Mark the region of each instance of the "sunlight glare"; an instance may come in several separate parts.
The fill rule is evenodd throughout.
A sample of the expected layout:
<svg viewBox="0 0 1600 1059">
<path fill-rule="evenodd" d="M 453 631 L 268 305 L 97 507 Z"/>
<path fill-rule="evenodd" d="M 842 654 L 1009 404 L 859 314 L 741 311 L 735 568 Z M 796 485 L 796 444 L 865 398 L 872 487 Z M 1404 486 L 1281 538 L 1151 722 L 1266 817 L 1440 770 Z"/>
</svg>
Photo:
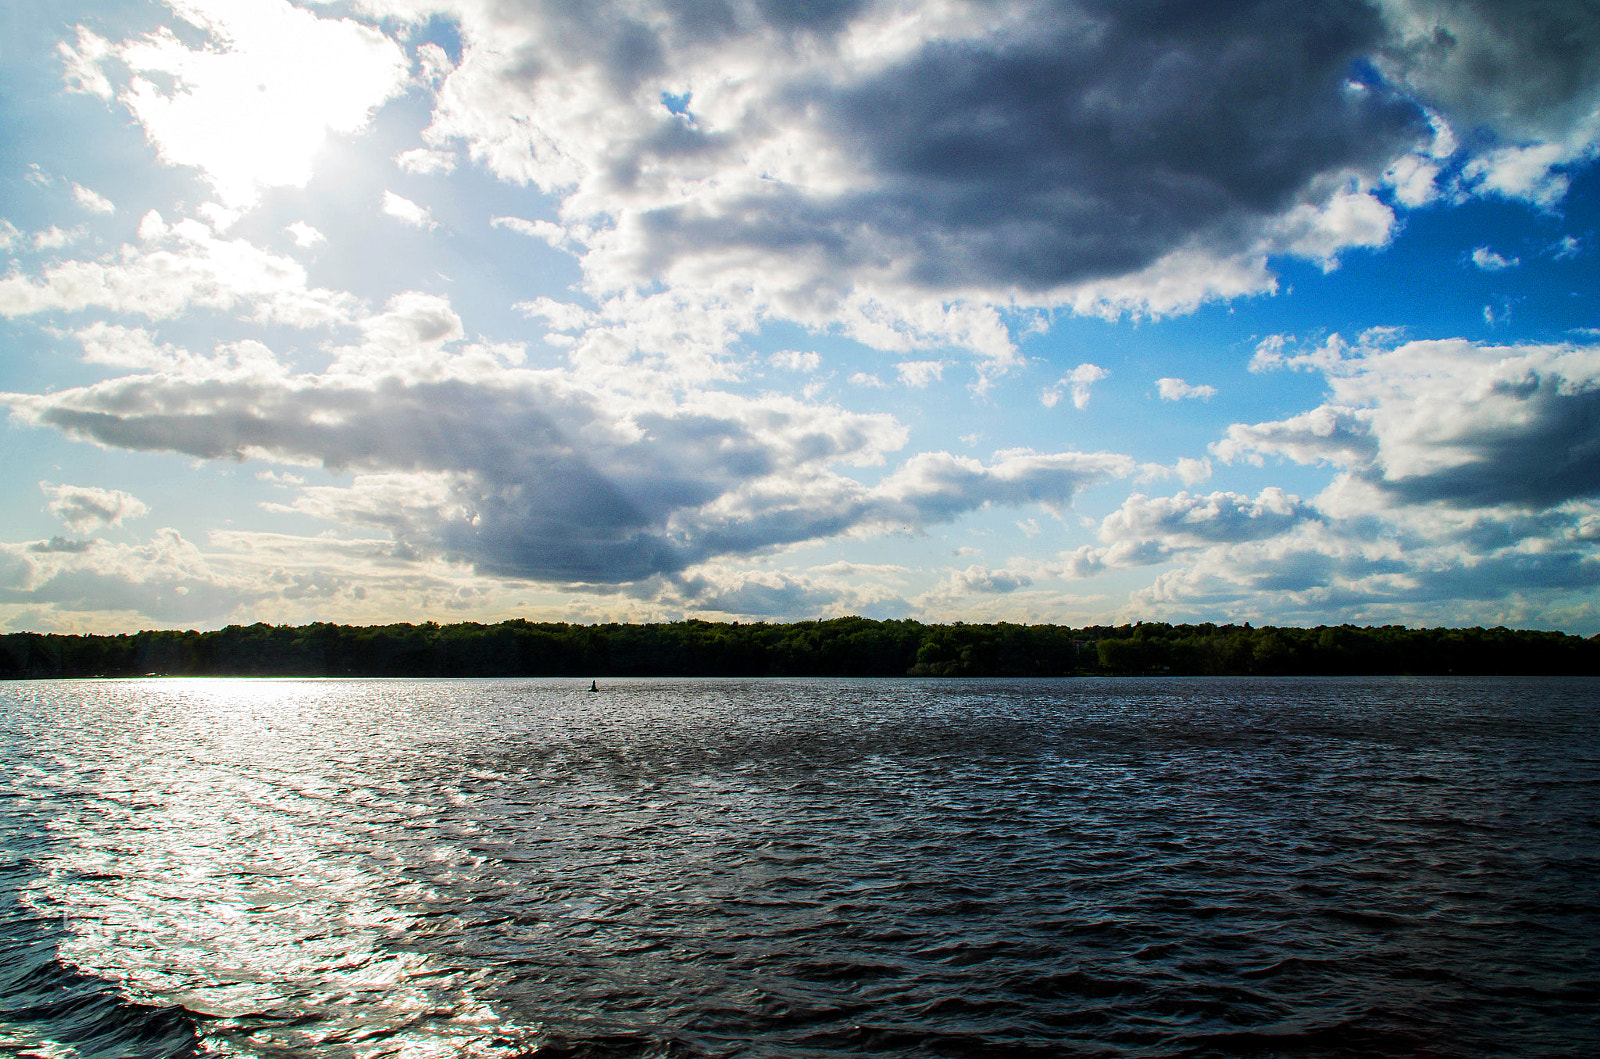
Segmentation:
<svg viewBox="0 0 1600 1059">
<path fill-rule="evenodd" d="M 264 188 L 305 185 L 310 178 L 314 156 L 330 134 L 351 133 L 363 128 L 376 109 L 403 89 L 409 64 L 401 48 L 381 32 L 349 20 L 321 19 L 282 0 L 170 0 L 175 12 L 211 37 L 214 46 L 195 50 L 166 30 L 122 47 L 120 56 L 137 75 L 123 98 L 167 163 L 199 167 L 227 207 L 251 206 Z M 171 80 L 170 92 L 156 83 Z"/>
</svg>

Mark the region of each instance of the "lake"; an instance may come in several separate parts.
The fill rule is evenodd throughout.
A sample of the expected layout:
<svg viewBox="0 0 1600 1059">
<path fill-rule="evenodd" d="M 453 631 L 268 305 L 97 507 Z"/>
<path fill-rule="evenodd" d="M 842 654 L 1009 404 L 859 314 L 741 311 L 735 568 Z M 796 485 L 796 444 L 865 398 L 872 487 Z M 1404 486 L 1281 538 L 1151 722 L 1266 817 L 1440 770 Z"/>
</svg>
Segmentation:
<svg viewBox="0 0 1600 1059">
<path fill-rule="evenodd" d="M 0 686 L 0 1055 L 41 1059 L 180 1057 L 1035 1056 L 1590 1056 L 1600 1045 L 1600 679 L 1252 679 L 1095 680 L 616 680 L 460 680 L 228 680 L 44 681 Z"/>
</svg>

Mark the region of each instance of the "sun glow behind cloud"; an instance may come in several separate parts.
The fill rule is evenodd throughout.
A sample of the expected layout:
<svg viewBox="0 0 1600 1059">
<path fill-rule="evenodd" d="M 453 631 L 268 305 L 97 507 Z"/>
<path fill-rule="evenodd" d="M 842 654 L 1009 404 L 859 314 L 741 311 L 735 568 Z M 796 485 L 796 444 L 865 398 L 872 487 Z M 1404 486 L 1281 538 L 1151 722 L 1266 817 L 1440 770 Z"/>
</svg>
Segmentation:
<svg viewBox="0 0 1600 1059">
<path fill-rule="evenodd" d="M 210 47 L 190 47 L 168 29 L 113 46 L 80 28 L 77 47 L 63 46 L 78 84 L 101 95 L 109 84 L 98 65 L 114 57 L 134 74 L 118 98 L 142 125 L 163 159 L 173 165 L 198 167 L 226 209 L 248 208 L 265 188 L 305 185 L 311 177 L 313 160 L 329 135 L 361 131 L 378 107 L 404 89 L 409 65 L 401 48 L 379 30 L 350 20 L 324 19 L 281 0 L 171 0 L 172 13 L 209 37 Z"/>
</svg>

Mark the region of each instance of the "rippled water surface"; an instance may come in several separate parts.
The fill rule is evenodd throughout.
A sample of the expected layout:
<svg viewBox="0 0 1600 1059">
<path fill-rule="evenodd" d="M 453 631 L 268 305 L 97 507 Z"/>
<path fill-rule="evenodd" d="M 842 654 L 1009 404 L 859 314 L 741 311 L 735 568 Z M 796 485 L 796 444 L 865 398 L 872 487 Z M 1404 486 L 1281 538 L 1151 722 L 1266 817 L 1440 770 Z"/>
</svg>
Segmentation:
<svg viewBox="0 0 1600 1059">
<path fill-rule="evenodd" d="M 1231 680 L 1090 681 L 616 681 L 593 695 L 572 681 L 61 681 L 0 685 L 0 1052 L 17 1057 L 896 1056 L 1591 1056 L 1600 1048 L 1600 680 Z"/>
</svg>

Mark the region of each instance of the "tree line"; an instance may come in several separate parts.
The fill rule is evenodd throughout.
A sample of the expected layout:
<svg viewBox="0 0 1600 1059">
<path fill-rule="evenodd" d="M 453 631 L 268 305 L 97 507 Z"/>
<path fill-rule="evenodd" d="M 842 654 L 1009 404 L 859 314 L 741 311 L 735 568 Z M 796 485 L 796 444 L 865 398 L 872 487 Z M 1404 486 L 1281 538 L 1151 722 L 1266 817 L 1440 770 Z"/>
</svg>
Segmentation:
<svg viewBox="0 0 1600 1059">
<path fill-rule="evenodd" d="M 1600 637 L 1513 629 L 1326 626 L 1311 628 L 1150 622 L 1077 628 L 1026 624 L 941 624 L 848 617 L 827 620 L 745 624 L 692 620 L 668 623 L 587 625 L 529 622 L 354 626 L 317 623 L 303 626 L 235 625 L 212 631 L 153 631 L 116 635 L 72 635 L 19 632 L 0 636 L 0 678 L 127 676 L 358 676 L 479 677 L 530 676 L 948 676 L 1193 675 L 1600 674 Z"/>
</svg>

